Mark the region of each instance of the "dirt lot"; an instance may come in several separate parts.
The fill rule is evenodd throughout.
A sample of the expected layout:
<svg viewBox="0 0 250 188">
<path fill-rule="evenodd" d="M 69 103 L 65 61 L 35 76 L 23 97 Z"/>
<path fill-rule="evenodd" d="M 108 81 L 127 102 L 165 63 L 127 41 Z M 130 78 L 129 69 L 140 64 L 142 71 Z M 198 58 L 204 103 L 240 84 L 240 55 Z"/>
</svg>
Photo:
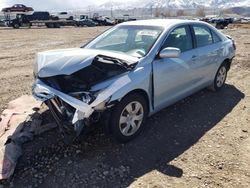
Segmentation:
<svg viewBox="0 0 250 188">
<path fill-rule="evenodd" d="M 99 129 L 92 133 L 84 139 L 78 141 L 71 146 L 65 146 L 56 130 L 40 136 L 30 143 L 24 145 L 24 154 L 20 159 L 14 175 L 10 180 L 1 182 L 2 186 L 21 187 L 128 187 L 246 187 L 250 187 L 250 52 L 250 29 L 242 28 L 233 28 L 223 31 L 235 38 L 237 45 L 237 55 L 230 70 L 226 87 L 218 93 L 203 90 L 165 109 L 148 119 L 147 128 L 139 138 L 125 145 L 115 143 Z M 18 30 L 8 29 L 0 29 L 1 38 L 0 45 L 0 83 L 1 87 L 0 94 L 0 110 L 4 108 L 7 102 L 23 94 L 30 93 L 32 81 L 32 65 L 36 52 L 56 48 L 77 47 L 107 28 L 103 27 L 95 28 L 32 29 L 22 29 Z"/>
</svg>

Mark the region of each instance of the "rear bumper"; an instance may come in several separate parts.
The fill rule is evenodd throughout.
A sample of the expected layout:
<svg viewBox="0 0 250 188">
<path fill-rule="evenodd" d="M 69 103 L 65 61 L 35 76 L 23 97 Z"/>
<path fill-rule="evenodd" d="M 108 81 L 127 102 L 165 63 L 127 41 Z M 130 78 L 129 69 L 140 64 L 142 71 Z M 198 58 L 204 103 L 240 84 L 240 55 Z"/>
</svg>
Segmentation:
<svg viewBox="0 0 250 188">
<path fill-rule="evenodd" d="M 227 64 L 227 71 L 229 71 L 231 67 L 232 62 L 235 57 L 234 55 L 231 59 L 230 58 Z"/>
</svg>

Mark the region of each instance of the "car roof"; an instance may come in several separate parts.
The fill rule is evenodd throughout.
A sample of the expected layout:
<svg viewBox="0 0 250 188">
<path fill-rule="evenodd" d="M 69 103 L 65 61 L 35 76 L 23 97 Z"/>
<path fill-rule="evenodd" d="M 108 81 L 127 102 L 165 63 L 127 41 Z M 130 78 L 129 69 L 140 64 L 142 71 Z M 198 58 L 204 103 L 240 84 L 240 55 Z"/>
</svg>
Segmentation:
<svg viewBox="0 0 250 188">
<path fill-rule="evenodd" d="M 170 27 L 171 26 L 184 23 L 203 23 L 204 25 L 204 22 L 193 20 L 177 19 L 151 19 L 147 20 L 141 20 L 125 22 L 120 24 L 120 25 L 124 25 L 145 26 L 155 26 L 164 27 L 165 29 Z"/>
</svg>

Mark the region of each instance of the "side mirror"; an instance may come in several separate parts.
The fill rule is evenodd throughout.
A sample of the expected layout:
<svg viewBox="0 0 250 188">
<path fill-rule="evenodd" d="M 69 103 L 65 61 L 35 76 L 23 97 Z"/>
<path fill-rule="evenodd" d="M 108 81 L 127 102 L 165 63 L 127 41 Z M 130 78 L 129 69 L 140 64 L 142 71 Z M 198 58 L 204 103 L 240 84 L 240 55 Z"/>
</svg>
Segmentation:
<svg viewBox="0 0 250 188">
<path fill-rule="evenodd" d="M 162 49 L 159 54 L 159 57 L 162 58 L 178 58 L 180 56 L 181 50 L 178 48 L 168 47 L 163 49 Z"/>
</svg>

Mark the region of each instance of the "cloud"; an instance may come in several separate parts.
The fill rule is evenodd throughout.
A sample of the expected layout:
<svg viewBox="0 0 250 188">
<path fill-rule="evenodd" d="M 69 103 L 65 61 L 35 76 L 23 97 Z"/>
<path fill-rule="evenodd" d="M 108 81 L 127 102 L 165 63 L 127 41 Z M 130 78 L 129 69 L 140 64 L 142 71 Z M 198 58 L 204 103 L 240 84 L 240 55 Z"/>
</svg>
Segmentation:
<svg viewBox="0 0 250 188">
<path fill-rule="evenodd" d="M 40 1 L 36 0 L 0 0 L 0 7 L 2 8 L 6 6 L 11 6 L 14 4 L 24 4 L 24 5 L 33 7 L 34 9 L 38 11 L 41 10 L 73 10 L 82 9 L 87 7 L 90 5 L 95 5 L 92 0 L 44 0 Z M 104 0 L 99 0 L 99 2 L 102 2 Z"/>
</svg>

